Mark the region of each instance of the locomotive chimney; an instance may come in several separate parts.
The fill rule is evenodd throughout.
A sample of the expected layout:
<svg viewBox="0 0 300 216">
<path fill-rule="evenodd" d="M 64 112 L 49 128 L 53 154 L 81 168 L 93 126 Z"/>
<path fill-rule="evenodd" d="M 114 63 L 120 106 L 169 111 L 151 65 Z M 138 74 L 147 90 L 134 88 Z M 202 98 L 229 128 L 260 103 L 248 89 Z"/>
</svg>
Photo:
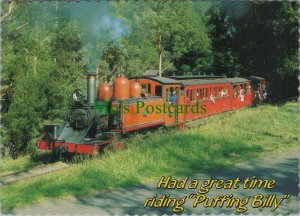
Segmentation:
<svg viewBox="0 0 300 216">
<path fill-rule="evenodd" d="M 96 95 L 96 73 L 88 73 L 86 74 L 87 76 L 87 97 L 88 101 L 90 104 L 94 104 L 95 103 Z"/>
</svg>

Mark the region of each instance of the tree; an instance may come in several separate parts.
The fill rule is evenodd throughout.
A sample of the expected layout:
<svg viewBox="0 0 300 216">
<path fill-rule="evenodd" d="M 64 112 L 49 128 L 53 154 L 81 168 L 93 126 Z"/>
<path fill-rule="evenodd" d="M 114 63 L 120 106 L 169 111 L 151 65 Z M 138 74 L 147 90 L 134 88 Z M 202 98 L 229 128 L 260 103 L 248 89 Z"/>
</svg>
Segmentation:
<svg viewBox="0 0 300 216">
<path fill-rule="evenodd" d="M 131 49 L 126 47 L 126 45 L 134 47 L 138 49 L 134 54 L 139 56 L 138 51 L 141 54 L 145 54 L 144 50 L 150 51 L 152 55 L 149 54 L 147 63 L 153 68 L 156 64 L 159 71 L 160 77 L 164 71 L 178 69 L 190 60 L 188 56 L 192 56 L 199 51 L 202 55 L 209 53 L 210 47 L 210 41 L 206 31 L 206 27 L 204 21 L 199 14 L 197 14 L 192 1 L 178 2 L 180 1 L 173 2 L 160 0 L 156 1 L 152 0 L 150 1 L 143 1 L 138 4 L 133 1 L 122 1 L 114 3 L 115 12 L 116 16 L 120 16 L 130 28 L 128 36 L 124 38 L 126 49 Z M 153 62 L 153 55 L 156 54 L 156 62 Z M 198 59 L 196 58 L 193 63 L 195 66 Z M 131 59 L 131 54 L 129 51 L 128 53 Z"/>
<path fill-rule="evenodd" d="M 236 43 L 240 45 L 235 48 L 238 55 L 244 71 L 242 72 L 245 76 L 254 75 L 263 76 L 272 83 L 273 96 L 277 98 L 285 98 L 289 96 L 298 94 L 297 90 L 298 60 L 298 18 L 299 20 L 298 9 L 299 6 L 297 2 L 290 2 L 285 1 L 281 2 L 253 2 L 251 5 L 251 9 L 242 18 L 234 20 L 238 30 L 236 33 Z"/>
<path fill-rule="evenodd" d="M 97 68 L 97 73 L 98 77 L 101 77 L 102 81 L 106 81 L 111 82 L 113 77 L 116 73 L 120 73 L 128 75 L 126 69 L 127 54 L 125 50 L 114 42 L 112 41 L 105 46 L 104 49 L 103 53 Z"/>
<path fill-rule="evenodd" d="M 224 74 L 230 77 L 239 76 L 241 73 L 241 66 L 239 62 L 238 56 L 236 52 L 236 26 L 234 25 L 232 17 L 225 13 L 221 11 L 220 5 L 219 7 L 211 8 L 209 12 L 210 14 L 209 24 L 211 28 L 210 29 L 210 34 L 212 39 L 213 55 L 213 69 L 215 74 L 220 74 L 220 75 Z"/>
<path fill-rule="evenodd" d="M 81 39 L 75 31 L 75 26 L 67 22 L 58 23 L 49 29 L 48 23 L 39 23 L 39 20 L 25 14 L 30 14 L 36 4 L 16 3 L 13 8 L 11 14 L 11 20 L 3 23 L 3 73 L 2 85 L 12 86 L 3 93 L 4 104 L 3 117 L 1 120 L 5 128 L 1 130 L 1 134 L 5 141 L 2 145 L 2 151 L 5 147 L 14 158 L 25 152 L 32 146 L 36 146 L 36 139 L 40 134 L 43 124 L 48 121 L 57 120 L 62 118 L 67 109 L 68 102 L 71 91 L 80 83 L 82 79 L 77 79 L 83 74 L 85 67 L 80 52 L 82 44 Z"/>
<path fill-rule="evenodd" d="M 279 99 L 298 94 L 297 89 L 298 83 L 297 79 L 298 71 L 298 21 L 299 17 L 298 12 L 299 4 L 296 2 L 258 2 L 255 1 L 251 2 L 226 2 L 218 3 L 218 8 L 213 11 L 209 22 L 211 26 L 210 34 L 212 38 L 214 61 L 214 69 L 218 74 L 218 71 L 229 76 L 242 76 L 246 77 L 251 75 L 262 76 L 272 83 L 273 96 Z"/>
</svg>

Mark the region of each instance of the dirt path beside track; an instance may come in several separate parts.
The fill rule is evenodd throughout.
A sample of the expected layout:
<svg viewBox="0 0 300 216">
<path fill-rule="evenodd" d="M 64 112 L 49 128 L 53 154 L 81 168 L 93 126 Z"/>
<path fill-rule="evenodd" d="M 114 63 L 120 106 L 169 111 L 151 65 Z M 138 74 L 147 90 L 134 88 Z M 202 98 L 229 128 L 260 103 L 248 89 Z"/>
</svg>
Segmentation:
<svg viewBox="0 0 300 216">
<path fill-rule="evenodd" d="M 270 153 L 247 162 L 238 164 L 232 168 L 226 169 L 216 170 L 210 173 L 202 174 L 196 174 L 190 178 L 202 181 L 210 177 L 217 179 L 234 179 L 237 177 L 243 178 L 256 176 L 256 179 L 276 179 L 276 187 L 268 190 L 264 189 L 260 189 L 244 190 L 240 188 L 231 191 L 212 189 L 207 196 L 211 197 L 215 197 L 220 194 L 232 194 L 236 197 L 240 197 L 253 196 L 259 194 L 267 195 L 268 194 L 275 194 L 279 199 L 286 194 L 291 194 L 290 198 L 282 202 L 274 213 L 271 212 L 271 208 L 252 208 L 247 204 L 248 209 L 244 214 L 250 213 L 255 214 L 273 214 L 273 213 L 285 215 L 294 214 L 298 215 L 299 211 L 299 196 L 298 198 L 299 189 L 298 185 L 299 181 L 299 165 L 298 156 L 299 158 L 298 148 L 294 148 L 293 151 Z M 171 208 L 144 208 L 143 205 L 146 198 L 153 197 L 154 194 L 158 194 L 158 198 L 166 194 L 170 194 L 170 196 L 180 198 L 196 192 L 196 190 L 182 189 L 184 190 L 170 190 L 156 189 L 155 183 L 151 184 L 141 184 L 129 188 L 93 193 L 87 196 L 81 197 L 75 197 L 68 199 L 61 199 L 49 200 L 36 204 L 29 205 L 6 213 L 17 214 L 39 214 L 43 215 L 48 214 L 52 215 L 57 214 L 81 215 L 85 214 L 96 215 L 109 215 L 118 214 L 122 215 L 129 214 L 137 214 L 141 215 L 146 214 L 150 215 L 155 214 L 161 215 L 166 214 L 170 215 L 174 213 Z M 228 214 L 237 214 L 236 208 L 204 208 L 202 204 L 193 209 L 193 200 L 188 198 L 183 206 L 185 210 L 181 213 L 189 214 L 219 214 L 223 213 Z"/>
</svg>

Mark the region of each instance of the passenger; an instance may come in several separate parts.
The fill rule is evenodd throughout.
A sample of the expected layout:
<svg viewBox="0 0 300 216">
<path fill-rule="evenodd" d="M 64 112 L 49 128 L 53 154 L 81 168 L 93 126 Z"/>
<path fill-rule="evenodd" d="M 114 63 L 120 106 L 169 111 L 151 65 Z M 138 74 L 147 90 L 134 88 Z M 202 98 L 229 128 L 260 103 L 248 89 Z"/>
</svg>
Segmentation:
<svg viewBox="0 0 300 216">
<path fill-rule="evenodd" d="M 146 89 L 143 88 L 142 90 L 141 97 L 145 98 L 148 97 Z"/>
<path fill-rule="evenodd" d="M 210 95 L 210 99 L 214 104 L 215 102 L 215 96 L 214 98 L 213 94 Z"/>
<path fill-rule="evenodd" d="M 251 92 L 251 85 L 248 85 L 247 90 L 247 94 L 250 94 Z"/>
<path fill-rule="evenodd" d="M 265 100 L 266 100 L 267 96 L 266 91 L 266 85 L 262 84 L 261 87 L 262 85 L 262 99 Z"/>
<path fill-rule="evenodd" d="M 240 89 L 239 93 L 239 97 L 241 102 L 244 102 L 244 89 Z"/>
<path fill-rule="evenodd" d="M 177 100 L 177 96 L 176 91 L 177 90 L 172 91 L 170 98 L 170 104 L 173 103 L 171 104 L 175 104 Z"/>
<path fill-rule="evenodd" d="M 266 82 L 265 91 L 265 96 L 266 100 L 269 98 L 271 93 L 270 92 L 270 83 L 268 82 Z"/>
<path fill-rule="evenodd" d="M 245 91 L 244 89 L 240 89 L 239 93 L 240 95 L 244 95 Z"/>
<path fill-rule="evenodd" d="M 225 92 L 225 97 L 228 97 L 229 95 L 228 89 L 226 89 Z"/>
<path fill-rule="evenodd" d="M 221 97 L 225 97 L 226 93 L 225 93 L 224 89 L 221 89 L 220 94 L 219 92 L 220 96 Z"/>
<path fill-rule="evenodd" d="M 263 93 L 261 84 L 259 82 L 257 89 L 259 93 L 259 100 L 262 101 L 263 101 Z"/>
<path fill-rule="evenodd" d="M 234 98 L 238 97 L 237 96 L 237 88 L 234 88 L 234 92 L 233 95 L 234 93 Z"/>
</svg>

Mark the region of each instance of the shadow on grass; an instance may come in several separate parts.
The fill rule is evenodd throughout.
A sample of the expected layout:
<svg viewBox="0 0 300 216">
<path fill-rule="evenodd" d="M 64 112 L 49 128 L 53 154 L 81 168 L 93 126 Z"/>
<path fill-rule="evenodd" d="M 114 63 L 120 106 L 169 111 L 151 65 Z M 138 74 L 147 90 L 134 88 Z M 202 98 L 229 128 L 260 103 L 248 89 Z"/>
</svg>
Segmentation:
<svg viewBox="0 0 300 216">
<path fill-rule="evenodd" d="M 188 175 L 198 171 L 205 172 L 218 168 L 232 165 L 235 161 L 248 160 L 264 149 L 258 145 L 249 145 L 241 141 L 237 142 L 234 140 L 216 140 L 212 141 L 200 134 L 193 134 L 195 135 L 179 133 L 168 137 L 163 137 L 155 142 L 154 142 L 152 147 L 157 149 L 155 151 L 163 151 L 166 153 L 160 155 L 170 159 L 173 164 L 179 166 L 181 169 L 170 169 L 174 172 L 172 174 L 176 176 L 184 175 Z M 163 143 L 172 143 L 171 145 L 163 146 Z M 227 163 L 223 163 L 226 159 Z M 177 148 L 177 151 L 173 150 Z"/>
<path fill-rule="evenodd" d="M 92 214 L 106 214 L 111 215 L 118 214 L 122 215 L 127 214 L 140 214 L 138 215 L 146 214 L 150 215 L 154 214 L 161 215 L 166 214 L 170 215 L 174 213 L 171 208 L 142 208 L 146 198 L 153 197 L 154 194 L 158 194 L 158 197 L 165 194 L 171 194 L 171 197 L 175 197 L 179 198 L 190 194 L 191 190 L 168 190 L 156 189 L 155 185 L 138 184 L 127 188 L 117 189 L 94 193 L 84 197 L 78 195 L 72 201 L 58 200 L 51 201 L 42 209 L 49 214 L 76 214 L 74 213 L 83 214 L 87 213 Z M 243 179 L 254 176 L 258 179 L 276 179 L 276 187 L 268 190 L 263 189 L 255 190 L 236 190 L 232 191 L 235 197 L 253 196 L 260 193 L 265 194 L 271 194 L 276 193 L 281 194 L 280 197 L 284 194 L 291 194 L 295 205 L 287 206 L 280 206 L 276 212 L 283 215 L 294 214 L 298 213 L 298 204 L 299 200 L 298 195 L 299 190 L 298 186 L 298 161 L 296 157 L 279 159 L 273 158 L 274 154 L 267 160 L 260 158 L 252 161 L 244 166 L 236 166 L 226 169 L 216 169 L 205 174 L 206 178 L 221 179 L 233 179 L 237 177 Z M 216 208 L 204 209 L 200 204 L 197 208 L 193 208 L 191 203 L 184 204 L 184 211 L 176 214 L 213 214 L 218 214 L 222 213 L 227 214 L 236 214 L 235 208 Z M 260 208 L 258 209 L 250 208 L 246 213 L 251 213 L 255 214 L 260 213 L 267 214 L 271 213 L 270 208 Z M 210 192 L 212 196 L 216 196 L 217 194 L 221 194 L 219 190 L 215 190 Z M 192 178 L 203 180 L 203 176 L 195 175 Z M 13 211 L 5 213 L 14 213 Z M 275 157 L 280 156 L 275 154 Z"/>
<path fill-rule="evenodd" d="M 146 198 L 151 197 L 156 193 L 159 194 L 166 194 L 171 193 L 175 197 L 183 197 L 190 193 L 189 191 L 185 190 L 183 191 L 179 190 L 163 191 L 155 189 L 155 185 L 138 185 L 136 186 L 111 192 L 99 193 L 95 195 L 83 198 L 81 197 L 76 197 L 76 203 L 85 206 L 91 206 L 95 208 L 95 212 L 97 212 L 96 208 L 101 209 L 101 213 L 105 213 L 110 215 L 117 214 L 156 214 L 160 215 L 165 214 L 174 214 L 170 208 L 143 208 L 143 205 Z M 207 173 L 207 176 L 211 177 L 214 179 L 233 179 L 237 177 L 244 179 L 247 177 L 251 177 L 256 176 L 257 179 L 276 179 L 276 187 L 272 189 L 266 190 L 262 189 L 258 191 L 263 194 L 278 193 L 282 196 L 285 194 L 291 194 L 294 200 L 299 200 L 297 196 L 299 191 L 298 184 L 298 171 L 297 167 L 298 163 L 297 159 L 291 158 L 293 159 L 287 159 L 280 163 L 275 163 L 276 159 L 270 162 L 258 161 L 253 161 L 249 167 L 234 167 L 230 169 L 218 169 L 212 172 Z M 216 208 L 207 209 L 199 208 L 195 209 L 187 205 L 182 213 L 187 214 L 197 214 L 204 213 L 209 214 L 213 213 L 218 214 L 223 213 L 234 214 L 238 213 L 233 209 L 229 209 L 224 208 L 220 209 Z M 235 191 L 235 196 L 240 197 L 247 195 L 254 195 L 259 194 L 257 190 L 248 190 L 244 191 Z M 281 208 L 281 214 L 285 215 L 298 213 L 297 205 L 290 208 Z M 259 209 L 249 209 L 248 213 L 258 213 Z M 263 209 L 264 213 L 271 213 L 270 209 Z M 220 192 L 216 191 L 214 193 L 218 194 Z"/>
<path fill-rule="evenodd" d="M 136 146 L 141 148 L 130 156 L 134 158 L 135 154 L 142 154 L 148 150 L 160 160 L 160 164 L 155 167 L 149 167 L 146 160 L 141 161 L 139 170 L 134 172 L 143 172 L 147 173 L 142 177 L 151 178 L 151 171 L 160 175 L 167 173 L 174 176 L 190 175 L 196 172 L 205 172 L 209 170 L 232 165 L 235 160 L 242 157 L 245 160 L 253 156 L 253 152 L 261 151 L 261 147 L 257 146 L 249 146 L 245 144 L 227 140 L 222 142 L 223 147 L 214 149 L 210 144 L 209 140 L 202 135 L 196 134 L 192 135 L 190 134 L 178 133 L 171 136 L 162 136 L 154 139 L 156 141 L 148 145 Z M 65 194 L 80 196 L 88 193 L 94 190 L 104 190 L 110 187 L 119 188 L 125 188 L 137 184 L 141 181 L 140 177 L 134 175 L 130 176 L 121 172 L 119 176 L 108 169 L 95 167 L 96 163 L 90 166 L 80 170 L 75 174 L 66 176 L 58 183 L 54 176 L 43 179 L 43 178 L 34 180 L 19 188 L 14 189 L 14 196 L 20 195 L 19 199 L 13 203 L 6 201 L 6 208 L 10 209 L 19 204 L 34 202 L 42 197 L 53 198 L 61 196 Z M 223 163 L 225 159 L 233 159 L 227 164 Z M 106 164 L 109 168 L 109 159 Z M 163 163 L 167 163 L 166 167 Z"/>
</svg>

